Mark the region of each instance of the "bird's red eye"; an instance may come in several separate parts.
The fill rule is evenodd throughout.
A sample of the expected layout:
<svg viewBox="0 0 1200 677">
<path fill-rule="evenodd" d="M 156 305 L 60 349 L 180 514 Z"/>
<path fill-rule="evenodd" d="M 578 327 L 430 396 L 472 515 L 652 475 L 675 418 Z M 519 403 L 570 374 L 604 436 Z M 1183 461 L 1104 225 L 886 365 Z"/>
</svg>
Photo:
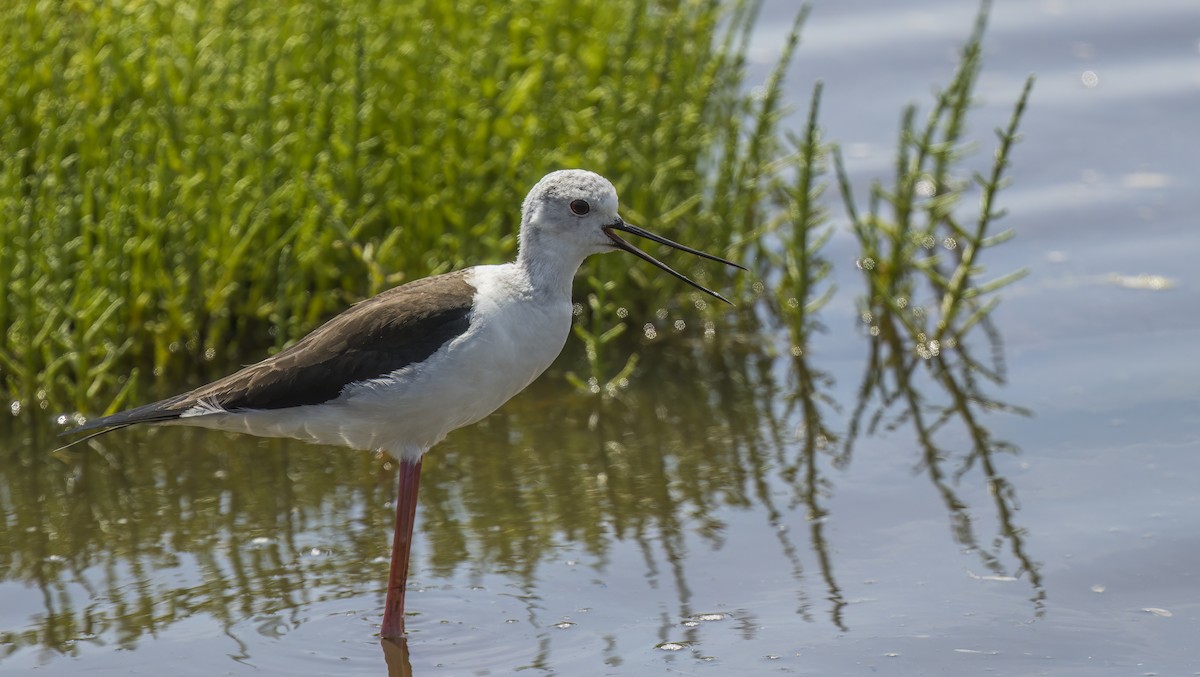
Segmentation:
<svg viewBox="0 0 1200 677">
<path fill-rule="evenodd" d="M 570 203 L 569 207 L 574 214 L 581 216 L 588 214 L 590 211 L 590 206 L 588 202 L 584 200 L 575 200 Z"/>
</svg>

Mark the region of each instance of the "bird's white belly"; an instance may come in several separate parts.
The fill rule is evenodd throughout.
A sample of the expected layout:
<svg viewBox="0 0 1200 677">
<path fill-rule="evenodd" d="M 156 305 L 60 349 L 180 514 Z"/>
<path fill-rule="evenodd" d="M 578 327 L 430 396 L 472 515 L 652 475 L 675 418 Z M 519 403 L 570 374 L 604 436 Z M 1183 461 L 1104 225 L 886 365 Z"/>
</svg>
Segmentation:
<svg viewBox="0 0 1200 677">
<path fill-rule="evenodd" d="M 483 419 L 532 382 L 551 364 L 561 351 L 569 332 L 571 307 L 568 296 L 551 303 L 548 299 L 510 293 L 505 266 L 477 267 L 470 281 L 478 289 L 468 331 L 449 342 L 425 360 L 385 375 L 349 386 L 337 399 L 318 405 L 244 412 L 226 412 L 183 419 L 179 423 L 278 437 L 290 437 L 313 442 L 385 451 L 397 457 L 417 458 L 453 430 Z"/>
</svg>

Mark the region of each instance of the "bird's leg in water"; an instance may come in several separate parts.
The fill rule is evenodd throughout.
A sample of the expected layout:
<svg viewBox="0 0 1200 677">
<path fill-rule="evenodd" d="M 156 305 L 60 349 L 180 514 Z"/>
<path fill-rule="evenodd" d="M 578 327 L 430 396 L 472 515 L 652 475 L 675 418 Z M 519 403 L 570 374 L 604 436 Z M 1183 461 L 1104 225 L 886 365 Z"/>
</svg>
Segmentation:
<svg viewBox="0 0 1200 677">
<path fill-rule="evenodd" d="M 396 640 L 404 636 L 404 599 L 416 509 L 421 467 L 421 458 L 415 460 L 403 459 L 400 463 L 399 481 L 397 497 L 395 529 L 390 572 L 385 604 L 385 609 L 381 630 L 381 637 Z"/>
</svg>

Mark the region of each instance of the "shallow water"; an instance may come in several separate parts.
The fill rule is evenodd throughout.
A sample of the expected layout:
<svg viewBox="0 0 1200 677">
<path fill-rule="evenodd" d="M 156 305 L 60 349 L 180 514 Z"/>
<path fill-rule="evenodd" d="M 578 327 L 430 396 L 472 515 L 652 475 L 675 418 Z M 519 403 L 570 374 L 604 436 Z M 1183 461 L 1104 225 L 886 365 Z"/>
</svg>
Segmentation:
<svg viewBox="0 0 1200 677">
<path fill-rule="evenodd" d="M 410 590 L 407 655 L 385 654 L 373 634 L 382 613 L 396 468 L 372 454 L 186 430 L 120 431 L 65 459 L 49 456 L 52 431 L 15 426 L 0 448 L 0 672 L 123 674 L 599 674 L 1183 675 L 1200 673 L 1194 638 L 1200 635 L 1200 359 L 1196 153 L 1200 148 L 1200 11 L 1183 2 L 1050 1 L 997 3 L 988 33 L 976 128 L 982 165 L 1027 72 L 1039 77 L 1013 161 L 1014 185 L 1000 196 L 1018 238 L 986 253 L 990 272 L 1030 267 L 1031 275 L 1008 289 L 994 319 L 1004 341 L 1009 384 L 989 393 L 1034 415 L 995 413 L 981 418 L 990 440 L 1011 442 L 1017 453 L 972 454 L 974 439 L 957 418 L 936 434 L 938 453 L 928 454 L 909 422 L 858 439 L 851 451 L 804 434 L 792 398 L 797 372 L 782 335 L 741 334 L 732 321 L 707 340 L 697 317 L 669 317 L 643 347 L 645 368 L 619 402 L 599 403 L 575 394 L 560 377 L 579 357 L 565 354 L 553 372 L 486 422 L 452 434 L 425 462 Z M 903 10 L 880 2 L 816 2 L 788 89 L 800 105 L 816 77 L 826 82 L 822 118 L 828 138 L 842 141 L 855 183 L 888 174 L 900 105 L 927 102 L 932 85 L 946 81 L 973 16 L 974 3 L 926 2 Z M 828 331 L 817 336 L 804 364 L 837 407 L 822 405 L 823 425 L 844 440 L 869 353 L 857 316 L 853 238 L 841 230 L 826 248 L 841 291 L 820 315 Z M 792 9 L 781 2 L 767 5 L 755 45 L 763 65 L 771 62 Z M 946 405 L 948 394 L 925 380 L 917 384 L 930 405 Z"/>
</svg>

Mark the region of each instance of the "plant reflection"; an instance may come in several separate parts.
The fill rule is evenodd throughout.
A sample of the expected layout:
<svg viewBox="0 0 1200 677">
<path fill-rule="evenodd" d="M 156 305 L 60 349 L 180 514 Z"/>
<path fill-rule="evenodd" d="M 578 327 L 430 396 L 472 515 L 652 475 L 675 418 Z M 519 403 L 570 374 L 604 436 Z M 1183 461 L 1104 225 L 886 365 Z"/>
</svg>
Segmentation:
<svg viewBox="0 0 1200 677">
<path fill-rule="evenodd" d="M 803 549 L 794 540 L 795 509 L 802 506 L 830 622 L 845 629 L 844 602 L 834 575 L 836 562 L 822 528 L 828 516 L 829 468 L 847 454 L 825 420 L 833 409 L 825 396 L 831 378 L 810 367 L 806 351 L 791 354 L 787 388 L 778 379 L 780 362 L 755 340 L 763 327 L 730 327 L 704 340 L 663 339 L 645 346 L 645 376 L 616 399 L 585 397 L 553 377 L 481 425 L 460 431 L 428 458 L 421 505 L 425 577 L 447 577 L 463 566 L 513 577 L 537 628 L 553 624 L 538 617 L 539 569 L 567 542 L 586 552 L 603 571 L 615 540 L 634 542 L 644 555 L 646 576 L 673 588 L 679 609 L 663 619 L 665 640 L 678 641 L 681 621 L 711 610 L 694 608 L 686 540 L 690 533 L 714 550 L 725 544 L 727 510 L 760 512 L 778 535 L 780 552 L 791 564 L 800 617 L 814 619 Z M 6 653 L 34 645 L 73 655 L 83 641 L 133 648 L 141 638 L 192 614 L 210 614 L 231 636 L 254 631 L 279 634 L 299 624 L 308 604 L 381 590 L 393 494 L 391 462 L 374 455 L 182 429 L 100 438 L 64 463 L 45 453 L 49 440 L 11 441 L 5 449 L 0 498 L 0 580 L 38 588 L 44 609 L 0 637 Z M 920 442 L 928 475 L 943 496 L 961 542 L 975 545 L 964 503 L 954 495 L 953 481 L 980 467 L 991 487 L 1004 537 L 1038 587 L 1037 573 L 1014 525 L 1012 488 L 990 457 L 1004 446 L 991 440 L 977 413 L 990 406 L 948 361 L 912 360 L 906 338 L 881 320 L 864 394 L 905 410 L 895 418 L 911 422 Z M 977 442 L 952 473 L 944 468 L 953 455 L 932 439 L 957 416 Z M 935 386 L 951 396 L 951 403 L 927 420 L 928 396 L 918 389 Z M 933 380 L 919 385 L 913 370 L 928 364 Z M 791 487 L 792 504 L 776 505 L 780 487 Z M 695 628 L 683 625 L 684 640 L 697 640 Z M 996 555 L 988 555 L 988 570 L 999 573 Z M 885 420 L 876 414 L 867 432 Z"/>
<path fill-rule="evenodd" d="M 389 527 L 385 514 L 364 510 L 361 526 L 343 523 L 357 506 L 381 505 L 388 499 L 381 483 L 392 481 L 376 462 L 349 454 L 290 454 L 282 444 L 262 443 L 258 449 L 220 449 L 222 438 L 165 431 L 138 445 L 115 439 L 94 442 L 92 450 L 71 455 L 67 465 L 47 454 L 42 439 L 6 445 L 0 510 L 5 516 L 0 563 L 4 581 L 16 581 L 40 589 L 45 609 L 26 628 L 0 633 L 0 643 L 8 654 L 23 646 L 40 645 L 75 654 L 77 641 L 93 641 L 131 649 L 144 634 L 155 633 L 175 621 L 201 611 L 212 616 L 227 630 L 245 618 L 278 615 L 294 626 L 298 610 L 314 600 L 310 591 L 317 586 L 332 594 L 351 594 L 375 583 L 372 567 L 346 566 L 346 562 L 369 561 L 378 549 L 377 536 Z M 334 550 L 351 553 L 349 559 L 325 556 Z"/>
<path fill-rule="evenodd" d="M 1030 412 L 992 399 L 979 389 L 980 371 L 960 342 L 956 348 L 944 348 L 931 358 L 912 357 L 912 336 L 897 329 L 897 321 L 886 309 L 876 318 L 878 333 L 871 342 L 871 357 L 862 383 L 858 408 L 854 412 L 846 445 L 848 454 L 871 401 L 877 404 L 866 425 L 870 433 L 902 427 L 913 429 L 921 456 L 921 466 L 946 506 L 955 540 L 977 556 L 992 576 L 1009 577 L 999 552 L 1005 545 L 1017 562 L 1017 574 L 1026 574 L 1034 591 L 1032 600 L 1040 617 L 1045 596 L 1037 563 L 1030 558 L 1024 542 L 1024 530 L 1013 521 L 1018 508 L 1015 487 L 997 471 L 994 455 L 1019 451 L 1010 443 L 995 439 L 979 418 L 986 411 Z M 999 529 L 990 549 L 980 545 L 966 501 L 960 498 L 955 487 L 975 466 L 979 467 L 993 501 Z M 937 440 L 938 432 L 954 427 L 967 433 L 968 447 L 960 452 Z M 1002 375 L 995 371 L 987 380 L 999 381 Z M 991 337 L 999 347 L 998 334 Z"/>
</svg>

